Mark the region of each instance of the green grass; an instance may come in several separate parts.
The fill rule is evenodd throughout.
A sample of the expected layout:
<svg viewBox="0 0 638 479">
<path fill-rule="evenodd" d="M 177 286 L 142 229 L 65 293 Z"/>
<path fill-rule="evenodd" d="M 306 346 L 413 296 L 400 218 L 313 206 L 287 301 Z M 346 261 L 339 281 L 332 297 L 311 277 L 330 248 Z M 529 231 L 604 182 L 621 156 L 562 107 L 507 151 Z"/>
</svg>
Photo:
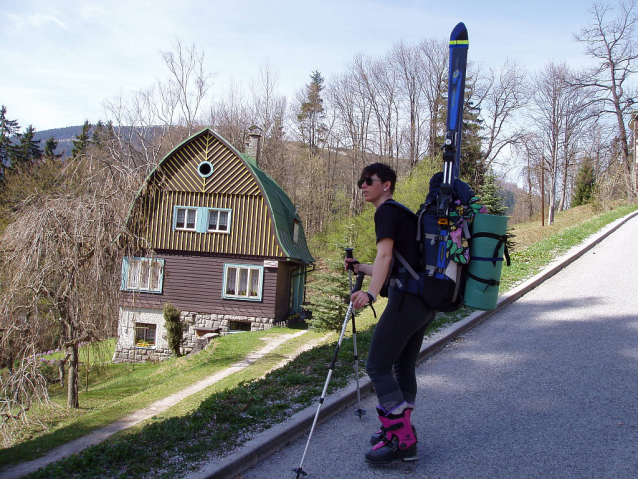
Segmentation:
<svg viewBox="0 0 638 479">
<path fill-rule="evenodd" d="M 53 386 L 50 392 L 52 402 L 58 407 L 41 409 L 41 419 L 49 429 L 44 431 L 36 425 L 25 429 L 21 439 L 30 439 L 0 451 L 0 465 L 31 460 L 56 447 L 116 421 L 137 410 L 141 409 L 202 379 L 234 364 L 251 352 L 262 348 L 266 343 L 261 339 L 298 331 L 285 328 L 276 328 L 268 331 L 250 332 L 238 335 L 231 335 L 218 338 L 213 346 L 192 357 L 175 358 L 159 363 L 133 364 L 121 364 L 109 363 L 94 373 L 88 392 L 83 387 L 80 392 L 80 409 L 66 410 L 66 391 L 58 386 Z M 264 366 L 261 360 L 259 366 L 248 368 L 251 372 L 243 372 L 249 378 L 262 376 L 264 372 L 257 369 Z M 321 335 L 310 332 L 300 337 L 309 340 Z M 222 381 L 225 388 L 234 386 L 232 381 Z M 300 338 L 290 342 L 299 345 Z M 105 354 L 112 357 L 112 349 Z"/>
<path fill-rule="evenodd" d="M 317 340 L 322 337 L 317 333 L 308 333 L 288 343 L 252 366 L 187 399 L 162 414 L 69 458 L 54 463 L 28 477 L 34 478 L 145 477 L 169 478 L 196 469 L 202 464 L 242 443 L 251 436 L 282 421 L 296 412 L 316 402 L 324 385 L 328 366 L 334 354 L 334 343 L 323 345 L 301 354 L 293 361 L 271 372 L 265 373 L 314 334 Z M 96 393 L 94 409 L 49 432 L 48 446 L 41 446 L 40 452 L 66 440 L 74 429 L 77 437 L 78 428 L 94 429 L 123 416 L 128 412 L 140 408 L 213 372 L 215 367 L 227 367 L 250 350 L 257 349 L 258 334 L 247 333 L 227 337 L 228 345 L 221 342 L 211 355 L 201 353 L 191 358 L 173 359 L 160 364 L 138 365 L 117 365 L 121 370 L 112 369 L 110 377 L 95 387 L 95 391 L 115 392 L 109 399 Z M 634 205 L 620 207 L 590 219 L 580 218 L 573 224 L 567 221 L 560 227 L 552 227 L 551 234 L 543 231 L 540 240 L 512 253 L 513 266 L 503 269 L 502 292 L 534 275 L 558 256 L 581 242 L 607 224 L 638 208 Z M 341 350 L 329 392 L 347 385 L 354 377 L 352 349 L 346 340 Z M 366 310 L 357 315 L 358 342 L 360 359 L 364 364 L 375 321 L 370 311 Z M 32 451 L 39 437 L 1 452 L 0 464 L 37 456 Z M 432 330 L 462 318 L 472 311 L 465 309 L 455 313 L 438 315 Z M 386 304 L 380 301 L 375 307 L 379 315 Z M 81 404 L 91 404 L 88 396 L 81 396 Z M 533 229 L 525 225 L 527 235 Z"/>
</svg>

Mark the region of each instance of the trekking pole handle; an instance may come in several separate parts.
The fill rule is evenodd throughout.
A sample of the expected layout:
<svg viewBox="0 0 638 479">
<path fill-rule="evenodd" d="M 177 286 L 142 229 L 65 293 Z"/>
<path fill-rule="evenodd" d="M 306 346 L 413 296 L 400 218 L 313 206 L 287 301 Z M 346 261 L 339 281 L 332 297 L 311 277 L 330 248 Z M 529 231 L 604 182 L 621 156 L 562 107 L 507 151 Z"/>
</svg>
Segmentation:
<svg viewBox="0 0 638 479">
<path fill-rule="evenodd" d="M 353 259 L 353 248 L 345 248 L 346 256 L 347 259 Z M 354 262 L 349 262 L 347 268 L 350 271 L 354 271 L 354 265 L 360 263 L 357 261 L 352 261 Z"/>
<path fill-rule="evenodd" d="M 356 292 L 361 290 L 363 281 L 365 276 L 365 273 L 361 272 L 359 272 L 356 279 L 354 289 L 353 287 L 352 293 Z"/>
</svg>

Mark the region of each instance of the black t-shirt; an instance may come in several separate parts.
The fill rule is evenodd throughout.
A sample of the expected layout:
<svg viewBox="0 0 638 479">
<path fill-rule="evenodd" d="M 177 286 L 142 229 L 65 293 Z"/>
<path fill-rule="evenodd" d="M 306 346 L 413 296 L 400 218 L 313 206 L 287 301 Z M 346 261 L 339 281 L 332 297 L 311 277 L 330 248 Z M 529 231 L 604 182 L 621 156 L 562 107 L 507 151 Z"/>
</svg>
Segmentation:
<svg viewBox="0 0 638 479">
<path fill-rule="evenodd" d="M 418 246 L 416 240 L 416 234 L 417 218 L 414 213 L 410 213 L 399 206 L 390 204 L 387 201 L 377 208 L 374 218 L 377 244 L 381 239 L 390 238 L 394 240 L 394 249 L 400 253 L 403 257 L 416 271 L 420 271 L 420 259 Z M 403 265 L 398 259 L 395 259 L 391 276 L 397 276 L 399 268 Z"/>
</svg>

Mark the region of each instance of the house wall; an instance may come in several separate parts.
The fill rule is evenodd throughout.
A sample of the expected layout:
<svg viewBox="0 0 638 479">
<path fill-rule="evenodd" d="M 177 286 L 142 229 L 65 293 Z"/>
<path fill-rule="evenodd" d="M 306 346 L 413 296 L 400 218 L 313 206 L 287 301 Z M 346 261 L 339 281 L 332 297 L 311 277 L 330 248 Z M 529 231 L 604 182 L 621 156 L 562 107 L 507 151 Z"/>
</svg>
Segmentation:
<svg viewBox="0 0 638 479">
<path fill-rule="evenodd" d="M 203 314 L 228 314 L 251 317 L 269 318 L 275 321 L 286 318 L 288 310 L 288 294 L 284 288 L 277 289 L 278 282 L 288 277 L 290 269 L 296 265 L 280 261 L 277 268 L 264 267 L 262 301 L 254 301 L 222 298 L 224 264 L 228 263 L 263 266 L 264 262 L 255 258 L 227 257 L 181 254 L 157 251 L 154 257 L 164 259 L 164 272 L 162 294 L 122 292 L 120 303 L 121 306 L 161 309 L 165 303 L 169 302 L 182 311 L 193 311 Z"/>
<path fill-rule="evenodd" d="M 197 330 L 219 330 L 223 333 L 228 331 L 234 323 L 250 324 L 251 331 L 269 329 L 278 321 L 285 319 L 288 314 L 290 298 L 286 288 L 277 288 L 277 284 L 288 284 L 291 271 L 297 268 L 295 264 L 280 261 L 277 267 L 264 267 L 262 301 L 248 301 L 222 298 L 224 264 L 228 263 L 263 266 L 264 262 L 251 258 L 227 258 L 208 256 L 164 253 L 160 251 L 154 257 L 164 259 L 164 272 L 162 294 L 122 292 L 120 302 L 120 316 L 118 326 L 119 339 L 113 362 L 130 362 L 165 359 L 171 355 L 164 326 L 163 305 L 169 302 L 181 311 L 181 317 L 185 327 L 183 349 L 186 354 L 193 349 L 198 338 Z M 157 328 L 156 346 L 151 349 L 134 347 L 135 322 L 155 324 Z"/>
</svg>

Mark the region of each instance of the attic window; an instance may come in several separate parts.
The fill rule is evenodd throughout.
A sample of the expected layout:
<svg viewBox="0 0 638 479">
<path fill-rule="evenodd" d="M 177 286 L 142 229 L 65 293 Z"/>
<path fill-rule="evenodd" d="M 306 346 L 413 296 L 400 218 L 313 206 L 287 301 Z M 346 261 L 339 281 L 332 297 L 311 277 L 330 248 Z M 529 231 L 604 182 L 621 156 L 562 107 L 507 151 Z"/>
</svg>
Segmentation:
<svg viewBox="0 0 638 479">
<path fill-rule="evenodd" d="M 202 178 L 206 178 L 210 177 L 213 173 L 213 164 L 208 161 L 203 161 L 205 162 L 201 162 L 198 166 L 198 173 Z"/>
<path fill-rule="evenodd" d="M 299 221 L 295 220 L 294 220 L 293 225 L 293 238 L 292 238 L 294 243 L 298 243 L 299 241 L 300 224 Z"/>
</svg>

